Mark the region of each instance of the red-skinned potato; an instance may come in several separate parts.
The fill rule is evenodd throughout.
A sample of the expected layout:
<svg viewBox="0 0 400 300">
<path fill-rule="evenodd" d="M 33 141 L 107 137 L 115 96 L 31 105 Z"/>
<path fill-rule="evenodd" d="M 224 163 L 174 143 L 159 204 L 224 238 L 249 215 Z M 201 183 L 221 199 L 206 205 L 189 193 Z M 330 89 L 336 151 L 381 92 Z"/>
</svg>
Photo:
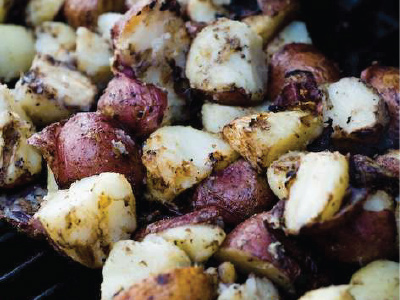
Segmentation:
<svg viewBox="0 0 400 300">
<path fill-rule="evenodd" d="M 140 151 L 137 144 L 121 129 L 113 122 L 106 117 L 98 113 L 78 113 L 67 121 L 53 124 L 47 127 L 41 132 L 34 135 L 30 138 L 28 142 L 40 150 L 54 174 L 57 182 L 61 188 L 67 187 L 73 182 L 86 177 L 106 172 L 115 172 L 125 175 L 127 179 L 133 186 L 135 194 L 137 193 L 143 181 L 144 173 L 140 158 Z"/>
<path fill-rule="evenodd" d="M 275 198 L 271 191 L 265 178 L 259 175 L 256 170 L 252 168 L 249 162 L 242 159 L 233 163 L 223 170 L 217 172 L 206 179 L 198 186 L 193 197 L 193 205 L 197 210 L 205 207 L 214 206 L 218 207 L 221 211 L 225 223 L 232 225 L 236 225 L 248 218 L 254 214 L 264 211 L 271 207 L 275 203 Z"/>
<path fill-rule="evenodd" d="M 285 250 L 282 244 L 265 224 L 269 213 L 262 213 L 252 217 L 244 222 L 238 225 L 226 238 L 220 249 L 216 254 L 217 259 L 224 261 L 231 261 L 238 269 L 248 273 L 253 273 L 260 276 L 266 276 L 280 286 L 289 291 L 293 291 L 293 283 L 300 274 L 301 271 L 299 265 L 291 258 L 285 254 Z"/>
<path fill-rule="evenodd" d="M 400 150 L 396 149 L 391 149 L 393 150 L 390 150 L 386 153 L 377 157 L 376 158 L 375 160 L 378 164 L 395 177 L 399 178 L 400 166 Z"/>
<path fill-rule="evenodd" d="M 279 94 L 283 86 L 285 79 L 286 73 L 296 70 L 308 71 L 313 74 L 318 85 L 319 84 L 337 81 L 339 78 L 339 70 L 335 63 L 330 60 L 313 46 L 309 44 L 294 43 L 286 45 L 273 55 L 270 63 L 269 84 L 268 93 L 271 100 L 274 100 Z"/>
<path fill-rule="evenodd" d="M 117 74 L 109 83 L 104 93 L 98 103 L 98 109 L 101 113 L 114 119 L 121 123 L 134 137 L 144 137 L 149 135 L 161 125 L 167 105 L 167 93 L 153 85 L 144 83 L 136 79 L 132 79 L 122 74 Z"/>
<path fill-rule="evenodd" d="M 288 9 L 289 7 L 294 6 L 298 6 L 298 0 L 257 0 L 257 2 L 259 6 L 263 13 L 264 14 L 270 16 L 274 16 L 278 14 L 280 12 Z"/>
<path fill-rule="evenodd" d="M 399 83 L 400 77 L 399 72 L 399 68 L 374 65 L 364 70 L 361 74 L 361 79 L 376 89 L 384 101 L 386 102 L 390 117 L 390 120 L 388 132 L 388 136 L 390 140 L 390 147 L 399 147 L 399 120 L 400 98 L 400 87 Z"/>
<path fill-rule="evenodd" d="M 67 20 L 68 24 L 76 28 L 81 27 L 86 27 L 93 28 L 97 23 L 97 18 L 103 13 L 111 11 L 122 11 L 124 8 L 124 0 L 91 0 L 87 1 L 77 0 L 66 0 L 64 6 L 64 14 Z"/>
</svg>

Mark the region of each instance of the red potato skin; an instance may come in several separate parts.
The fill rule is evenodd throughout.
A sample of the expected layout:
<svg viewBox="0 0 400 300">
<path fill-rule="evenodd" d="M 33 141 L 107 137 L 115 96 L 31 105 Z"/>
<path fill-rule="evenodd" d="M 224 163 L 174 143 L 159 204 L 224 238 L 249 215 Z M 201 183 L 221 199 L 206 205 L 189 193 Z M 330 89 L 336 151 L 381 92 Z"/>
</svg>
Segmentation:
<svg viewBox="0 0 400 300">
<path fill-rule="evenodd" d="M 27 141 L 30 145 L 34 146 L 40 150 L 53 172 L 57 182 L 61 188 L 66 188 L 74 182 L 83 178 L 99 174 L 105 172 L 116 172 L 125 175 L 127 179 L 133 186 L 136 195 L 143 183 L 144 175 L 144 169 L 141 163 L 140 147 L 121 129 L 113 121 L 98 113 L 78 113 L 67 121 L 53 124 L 47 127 L 41 132 L 35 134 Z"/>
<path fill-rule="evenodd" d="M 168 102 L 167 97 L 167 93 L 153 85 L 144 83 L 136 79 L 130 78 L 123 74 L 117 74 L 109 83 L 104 93 L 98 103 L 98 111 L 105 115 L 114 119 L 125 127 L 133 137 L 144 138 L 156 130 L 161 125 Z"/>
<path fill-rule="evenodd" d="M 388 136 L 392 143 L 391 147 L 398 148 L 399 146 L 399 138 L 400 128 L 399 124 L 400 98 L 400 72 L 399 68 L 374 65 L 364 70 L 361 74 L 361 79 L 376 89 L 384 101 L 386 102 L 389 113 L 390 119 L 388 132 Z"/>
<path fill-rule="evenodd" d="M 217 225 L 223 228 L 224 224 L 223 219 L 221 215 L 221 211 L 216 207 L 206 207 L 206 208 L 195 211 L 181 216 L 168 219 L 161 220 L 156 222 L 149 225 L 143 229 L 138 231 L 135 235 L 135 240 L 142 240 L 146 235 L 151 234 L 158 233 L 171 228 L 175 228 L 181 226 L 197 224 L 206 224 Z"/>
<path fill-rule="evenodd" d="M 220 208 L 225 224 L 236 225 L 245 220 L 254 214 L 267 210 L 277 201 L 269 187 L 267 181 L 256 172 L 246 160 L 240 159 L 223 170 L 217 172 L 206 179 L 197 187 L 193 197 L 193 205 L 195 209 L 199 209 L 211 206 L 215 206 Z"/>
<path fill-rule="evenodd" d="M 257 2 L 264 15 L 267 15 L 272 17 L 278 14 L 279 12 L 287 10 L 291 8 L 292 7 L 296 7 L 300 6 L 298 0 L 257 0 Z"/>
<path fill-rule="evenodd" d="M 376 163 L 379 165 L 392 175 L 392 176 L 397 178 L 398 179 L 400 175 L 400 161 L 398 158 L 385 155 L 381 155 L 376 158 Z"/>
<path fill-rule="evenodd" d="M 284 47 L 273 55 L 270 63 L 269 84 L 268 92 L 270 100 L 275 100 L 280 93 L 284 85 L 286 74 L 296 70 L 308 71 L 312 73 L 318 85 L 320 84 L 337 81 L 340 77 L 340 73 L 337 65 L 326 57 L 312 45 L 297 43 L 293 43 L 284 46 Z"/>
</svg>

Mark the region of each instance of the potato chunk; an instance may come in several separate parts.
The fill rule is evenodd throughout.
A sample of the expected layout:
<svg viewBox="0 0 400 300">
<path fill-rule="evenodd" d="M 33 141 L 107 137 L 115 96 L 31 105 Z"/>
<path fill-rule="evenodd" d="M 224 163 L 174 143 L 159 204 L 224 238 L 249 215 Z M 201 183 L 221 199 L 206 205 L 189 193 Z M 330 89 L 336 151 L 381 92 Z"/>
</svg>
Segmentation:
<svg viewBox="0 0 400 300">
<path fill-rule="evenodd" d="M 204 28 L 195 38 L 192 44 L 188 57 L 186 75 L 190 82 L 191 87 L 200 90 L 209 96 L 209 98 L 222 104 L 241 105 L 248 105 L 262 100 L 266 92 L 267 82 L 267 67 L 266 56 L 262 49 L 262 39 L 256 34 L 245 24 L 241 22 L 224 19 L 220 20 Z"/>
<path fill-rule="evenodd" d="M 78 111 L 88 111 L 94 102 L 97 89 L 88 78 L 79 72 L 72 69 L 60 62 L 56 61 L 51 57 L 46 55 L 38 55 L 35 59 L 30 70 L 17 82 L 15 89 L 15 97 L 17 101 L 36 125 L 42 126 L 59 121 L 69 116 Z"/>
<path fill-rule="evenodd" d="M 299 111 L 285 111 L 275 113 L 271 112 L 252 115 L 243 117 L 235 120 L 224 127 L 223 134 L 228 143 L 245 158 L 256 168 L 260 170 L 268 167 L 271 163 L 282 155 L 290 151 L 304 149 L 306 145 L 315 139 L 322 133 L 323 127 L 321 119 L 307 112 Z"/>
<path fill-rule="evenodd" d="M 27 71 L 30 67 L 35 54 L 33 33 L 26 28 L 21 26 L 5 24 L 0 24 L 0 34 L 1 38 L 0 49 L 0 81 L 4 81 L 7 82 L 14 78 L 18 78 L 21 72 Z"/>
<path fill-rule="evenodd" d="M 349 292 L 349 285 L 342 285 L 338 286 L 331 286 L 322 288 L 315 290 L 309 291 L 298 300 L 320 300 L 324 299 L 325 300 L 353 300 L 352 296 Z"/>
<path fill-rule="evenodd" d="M 284 215 L 286 231 L 291 234 L 298 234 L 301 228 L 314 222 L 327 220 L 333 216 L 339 209 L 344 195 L 349 183 L 349 165 L 346 157 L 337 152 L 333 153 L 327 152 L 320 152 L 318 153 L 309 153 L 301 157 L 300 164 L 295 178 L 291 184 L 284 211 Z"/>
<path fill-rule="evenodd" d="M 130 185 L 123 175 L 115 173 L 101 173 L 103 174 L 85 178 L 72 184 L 68 190 L 59 190 L 46 196 L 39 210 L 34 216 L 43 226 L 49 237 L 56 247 L 75 260 L 88 267 L 97 268 L 102 266 L 110 251 L 113 243 L 123 239 L 127 239 L 136 228 L 136 217 L 135 198 Z"/>
<path fill-rule="evenodd" d="M 112 75 L 110 63 L 112 56 L 111 46 L 108 41 L 99 35 L 83 27 L 79 27 L 76 32 L 77 36 L 76 43 L 76 52 L 77 66 L 78 70 L 86 74 L 98 85 L 103 86 L 111 79 Z"/>
<path fill-rule="evenodd" d="M 226 9 L 216 3 L 219 1 L 211 0 L 189 0 L 187 6 L 187 12 L 191 20 L 197 22 L 210 22 L 214 21 L 219 17 L 223 15 L 227 15 L 228 13 Z M 230 1 L 228 0 L 227 2 L 228 5 Z"/>
<path fill-rule="evenodd" d="M 355 300 L 373 300 L 377 299 L 386 300 L 390 300 L 399 299 L 399 263 L 385 260 L 379 260 L 369 264 L 352 275 L 350 284 L 352 285 L 350 291 Z"/>
<path fill-rule="evenodd" d="M 250 275 L 244 284 L 240 285 L 239 284 L 235 284 L 227 286 L 223 285 L 220 286 L 220 294 L 217 300 L 278 300 L 280 299 L 278 291 L 272 283 L 266 278 L 260 278 Z"/>
<path fill-rule="evenodd" d="M 237 153 L 225 142 L 216 135 L 197 130 L 190 127 L 176 126 L 168 126 L 157 130 L 147 139 L 143 148 L 143 155 L 142 160 L 147 170 L 147 180 L 148 188 L 151 198 L 161 201 L 171 201 L 180 193 L 198 183 L 209 175 L 214 168 L 222 168 L 237 158 Z"/>
<path fill-rule="evenodd" d="M 34 132 L 34 128 L 20 107 L 16 104 L 10 90 L 4 85 L 0 85 L 0 188 L 9 188 L 26 183 L 32 179 L 34 175 L 40 173 L 42 166 L 42 159 L 40 154 L 31 146 L 27 144 L 27 140 Z"/>
<path fill-rule="evenodd" d="M 334 130 L 331 138 L 338 139 L 347 139 L 354 140 L 360 143 L 369 143 L 378 140 L 383 130 L 389 121 L 389 118 L 385 103 L 374 90 L 367 87 L 361 80 L 354 78 L 344 78 L 337 82 L 326 85 L 326 95 L 324 101 L 324 117 L 325 121 L 332 120 L 332 126 Z"/>
<path fill-rule="evenodd" d="M 76 44 L 76 35 L 75 30 L 71 27 L 64 23 L 58 22 L 43 22 L 40 26 L 36 27 L 35 32 L 36 40 L 35 44 L 36 52 L 42 54 L 46 54 L 51 56 L 60 61 L 73 63 L 74 59 L 72 52 L 75 50 Z"/>
<path fill-rule="evenodd" d="M 137 242 L 130 240 L 121 241 L 116 243 L 113 247 L 103 269 L 103 281 L 101 287 L 101 300 L 111 300 L 115 294 L 128 289 L 133 285 L 139 283 L 144 279 L 150 276 L 160 274 L 177 268 L 188 267 L 192 264 L 189 257 L 180 249 L 172 243 L 168 242 L 162 238 L 153 235 L 148 237 L 143 242 Z"/>
<path fill-rule="evenodd" d="M 105 13 L 99 16 L 97 23 L 97 32 L 102 35 L 105 39 L 111 43 L 112 43 L 111 31 L 114 26 L 123 16 L 122 14 L 118 13 L 114 13 L 108 12 L 110 13 Z"/>
<path fill-rule="evenodd" d="M 27 5 L 25 10 L 26 16 L 26 22 L 32 26 L 36 26 L 41 24 L 46 21 L 52 21 L 60 10 L 65 1 L 66 0 L 30 0 Z"/>
</svg>

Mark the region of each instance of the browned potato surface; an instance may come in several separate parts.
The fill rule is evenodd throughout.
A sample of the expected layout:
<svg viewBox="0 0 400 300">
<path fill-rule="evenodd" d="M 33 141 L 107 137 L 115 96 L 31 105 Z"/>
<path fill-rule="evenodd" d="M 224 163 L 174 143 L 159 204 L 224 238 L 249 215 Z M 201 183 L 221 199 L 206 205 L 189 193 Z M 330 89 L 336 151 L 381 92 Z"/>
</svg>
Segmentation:
<svg viewBox="0 0 400 300">
<path fill-rule="evenodd" d="M 274 100 L 279 94 L 283 87 L 285 77 L 287 73 L 296 70 L 310 71 L 314 76 L 317 83 L 318 84 L 337 81 L 339 78 L 339 70 L 335 63 L 330 60 L 326 57 L 313 46 L 309 44 L 294 43 L 286 45 L 280 50 L 274 54 L 270 62 L 269 86 L 268 93 L 271 100 Z"/>
<path fill-rule="evenodd" d="M 399 178 L 400 166 L 400 150 L 396 149 L 397 150 L 394 149 L 390 150 L 386 153 L 377 157 L 375 159 L 378 164 L 395 177 Z"/>
<path fill-rule="evenodd" d="M 157 129 L 161 125 L 167 105 L 167 93 L 153 85 L 144 83 L 136 79 L 130 78 L 122 74 L 117 74 L 109 83 L 104 93 L 98 103 L 98 111 L 118 121 L 135 137 L 143 137 L 147 136 Z"/>
<path fill-rule="evenodd" d="M 206 179 L 198 186 L 193 197 L 193 206 L 197 209 L 206 207 L 215 206 L 220 209 L 225 222 L 232 225 L 236 225 L 248 218 L 254 214 L 264 211 L 271 207 L 275 203 L 275 198 L 272 193 L 265 178 L 257 174 L 257 171 L 251 167 L 250 163 L 242 159 L 233 163 L 223 170 L 217 172 Z"/>
<path fill-rule="evenodd" d="M 180 300 L 184 299 L 199 300 L 212 300 L 215 294 L 215 289 L 212 283 L 210 276 L 205 273 L 201 267 L 190 267 L 186 268 L 174 269 L 167 273 L 164 273 L 149 277 L 140 282 L 135 284 L 129 288 L 129 290 L 123 292 L 112 298 L 115 300 L 146 300 L 150 299 L 155 300 Z"/>
<path fill-rule="evenodd" d="M 298 0 L 257 0 L 259 6 L 263 13 L 264 14 L 270 16 L 274 16 L 279 13 L 286 10 L 291 7 L 294 6 L 298 7 Z"/>
<path fill-rule="evenodd" d="M 129 182 L 133 185 L 134 193 L 137 193 L 143 181 L 144 173 L 140 158 L 138 145 L 121 129 L 113 122 L 98 113 L 78 113 L 66 122 L 56 123 L 47 127 L 41 132 L 36 134 L 29 139 L 29 143 L 39 149 L 42 153 L 53 172 L 57 182 L 60 187 L 67 187 L 73 182 L 86 177 L 106 172 L 115 172 L 125 175 Z"/>
<path fill-rule="evenodd" d="M 252 217 L 239 225 L 228 235 L 220 249 L 216 254 L 217 258 L 222 261 L 230 261 L 239 269 L 245 272 L 267 277 L 285 289 L 290 290 L 293 288 L 293 281 L 299 276 L 301 271 L 299 265 L 291 258 L 285 254 L 285 250 L 282 244 L 265 224 L 268 213 L 262 213 Z"/>
</svg>

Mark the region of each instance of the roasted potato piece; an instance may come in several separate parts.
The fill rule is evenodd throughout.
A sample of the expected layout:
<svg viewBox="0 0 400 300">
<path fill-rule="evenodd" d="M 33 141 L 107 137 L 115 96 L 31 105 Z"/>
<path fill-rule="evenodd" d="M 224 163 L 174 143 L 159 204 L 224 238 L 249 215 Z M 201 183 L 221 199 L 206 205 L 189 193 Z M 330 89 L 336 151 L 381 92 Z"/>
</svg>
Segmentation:
<svg viewBox="0 0 400 300">
<path fill-rule="evenodd" d="M 396 262 L 384 260 L 378 260 L 380 261 L 375 261 L 362 268 L 353 275 L 350 283 L 352 286 L 350 291 L 355 300 L 372 300 L 379 299 L 386 300 L 399 299 L 399 264 Z"/>
<path fill-rule="evenodd" d="M 116 11 L 123 11 L 124 7 L 124 0 L 93 0 L 89 1 L 73 0 L 65 0 L 64 9 L 64 14 L 67 20 L 68 24 L 76 28 L 80 27 L 84 27 L 93 28 L 96 26 L 98 17 L 103 13 L 107 12 Z"/>
<path fill-rule="evenodd" d="M 97 26 L 97 32 L 102 35 L 102 37 L 106 39 L 111 45 L 112 42 L 111 31 L 114 26 L 123 16 L 122 14 L 109 12 L 110 13 L 105 13 L 101 15 L 98 17 Z"/>
<path fill-rule="evenodd" d="M 339 70 L 335 63 L 334 63 L 326 57 L 313 46 L 308 44 L 297 43 L 294 43 L 286 45 L 273 55 L 270 64 L 269 82 L 268 91 L 269 99 L 274 100 L 282 90 L 286 74 L 295 70 L 310 71 L 314 76 L 317 83 L 319 84 L 338 81 L 340 77 Z"/>
<path fill-rule="evenodd" d="M 210 22 L 215 21 L 219 17 L 228 15 L 228 11 L 218 4 L 219 1 L 211 0 L 188 0 L 187 8 L 187 13 L 191 20 L 197 22 Z M 230 0 L 226 1 L 221 1 L 226 5 L 230 4 Z"/>
<path fill-rule="evenodd" d="M 216 135 L 200 131 L 191 127 L 177 126 L 167 126 L 161 128 L 156 131 L 147 139 L 143 148 L 143 155 L 142 160 L 147 170 L 147 186 L 150 197 L 163 202 L 170 202 L 180 193 L 198 183 L 205 178 L 209 176 L 214 168 L 219 169 L 224 167 L 237 158 L 237 153 L 225 142 Z"/>
<path fill-rule="evenodd" d="M 78 70 L 84 73 L 91 78 L 93 82 L 100 86 L 105 86 L 112 76 L 110 61 L 112 57 L 112 53 L 111 44 L 103 37 L 83 27 L 79 27 L 76 32 L 77 36 L 76 43 L 76 57 Z"/>
<path fill-rule="evenodd" d="M 62 61 L 68 63 L 74 63 L 75 59 L 73 53 L 76 47 L 76 35 L 75 30 L 71 27 L 64 23 L 58 22 L 44 22 L 40 26 L 35 27 L 35 38 L 36 36 L 35 48 L 37 53 L 49 55 L 59 61 Z"/>
<path fill-rule="evenodd" d="M 286 111 L 275 113 L 271 112 L 252 115 L 243 117 L 235 120 L 224 127 L 223 132 L 224 137 L 235 151 L 237 151 L 252 164 L 252 166 L 260 170 L 267 168 L 271 163 L 282 155 L 290 151 L 304 149 L 306 145 L 315 139 L 322 133 L 323 127 L 321 118 L 315 116 L 310 113 L 301 111 Z"/>
<path fill-rule="evenodd" d="M 281 49 L 285 45 L 293 43 L 312 44 L 312 41 L 307 30 L 306 23 L 299 21 L 293 21 L 281 30 L 274 39 L 269 42 L 265 50 L 270 58 L 273 54 Z"/>
<path fill-rule="evenodd" d="M 138 137 L 146 137 L 156 130 L 161 125 L 167 106 L 167 93 L 153 85 L 143 83 L 136 79 L 132 79 L 122 74 L 117 74 L 109 83 L 104 93 L 98 103 L 98 111 L 115 119 L 128 129 L 131 135 Z"/>
<path fill-rule="evenodd" d="M 309 153 L 301 156 L 298 169 L 295 175 L 295 178 L 288 182 L 290 186 L 287 200 L 285 205 L 284 214 L 285 231 L 290 234 L 298 234 L 302 228 L 316 221 L 322 221 L 329 220 L 340 209 L 342 201 L 349 184 L 349 164 L 346 157 L 337 152 L 333 153 L 327 152 L 320 152 L 316 153 Z"/>
<path fill-rule="evenodd" d="M 101 285 L 101 300 L 111 300 L 118 293 L 128 289 L 133 285 L 139 283 L 144 279 L 150 276 L 164 273 L 177 268 L 189 267 L 191 264 L 189 257 L 180 249 L 172 243 L 168 242 L 160 237 L 152 235 L 148 237 L 142 242 L 137 242 L 130 240 L 122 241 L 115 243 L 103 268 L 103 281 Z"/>
<path fill-rule="evenodd" d="M 257 0 L 257 2 L 264 15 L 274 16 L 278 14 L 282 11 L 288 10 L 290 8 L 294 6 L 298 6 L 298 0 Z"/>
<path fill-rule="evenodd" d="M 367 86 L 357 78 L 342 78 L 340 81 L 326 85 L 325 89 L 324 106 L 324 122 L 332 121 L 333 133 L 332 138 L 339 141 L 344 140 L 356 141 L 358 143 L 370 143 L 377 142 L 389 121 L 389 117 L 384 102 L 375 91 Z"/>
<path fill-rule="evenodd" d="M 9 10 L 12 5 L 13 0 L 0 0 L 0 23 L 3 23 L 5 21 Z"/>
<path fill-rule="evenodd" d="M 29 0 L 26 6 L 25 13 L 26 22 L 32 26 L 37 26 L 47 21 L 52 21 L 58 13 L 66 0 Z"/>
<path fill-rule="evenodd" d="M 71 185 L 70 189 L 51 192 L 45 197 L 40 209 L 34 216 L 42 225 L 52 243 L 60 250 L 75 260 L 88 267 L 95 268 L 100 268 L 107 257 L 112 246 L 117 241 L 129 238 L 130 234 L 136 229 L 136 219 L 135 198 L 130 185 L 123 175 L 112 173 L 102 173 L 102 174 L 83 179 Z"/>
<path fill-rule="evenodd" d="M 338 286 L 331 286 L 318 289 L 309 291 L 306 294 L 299 298 L 299 300 L 323 300 L 321 299 L 328 300 L 355 300 L 352 296 L 349 291 L 350 287 L 349 285 L 340 285 Z"/>
<path fill-rule="evenodd" d="M 32 32 L 26 28 L 21 26 L 6 24 L 0 24 L 0 34 L 1 38 L 0 49 L 0 81 L 4 81 L 6 82 L 19 77 L 20 73 L 28 70 L 31 64 L 35 54 L 34 40 Z"/>
<path fill-rule="evenodd" d="M 44 126 L 59 121 L 68 117 L 78 111 L 88 111 L 94 103 L 97 89 L 92 83 L 89 78 L 77 71 L 72 69 L 67 65 L 61 62 L 54 60 L 51 56 L 45 55 L 37 55 L 30 70 L 22 76 L 16 85 L 14 94 L 16 100 L 26 112 L 36 126 Z"/>
<path fill-rule="evenodd" d="M 400 150 L 396 149 L 391 149 L 393 150 L 390 150 L 386 153 L 375 158 L 377 164 L 378 164 L 395 177 L 399 178 L 400 174 Z"/>
<path fill-rule="evenodd" d="M 240 285 L 239 284 L 235 284 L 227 286 L 223 285 L 220 286 L 220 294 L 217 300 L 246 300 L 250 299 L 259 300 L 278 300 L 280 299 L 278 291 L 270 281 L 266 278 L 260 278 L 250 275 L 244 284 Z"/>
<path fill-rule="evenodd" d="M 400 96 L 400 92 L 399 81 L 400 81 L 399 68 L 391 67 L 386 67 L 377 65 L 373 65 L 362 72 L 361 79 L 375 88 L 386 103 L 390 116 L 390 120 L 388 132 L 388 136 L 390 140 L 388 144 L 389 148 L 399 148 L 399 131 L 400 133 L 399 124 Z"/>
<path fill-rule="evenodd" d="M 105 172 L 115 172 L 125 175 L 128 181 L 133 185 L 134 193 L 138 193 L 143 182 L 144 173 L 140 158 L 138 145 L 119 127 L 115 123 L 98 113 L 78 113 L 66 122 L 53 124 L 31 137 L 29 143 L 39 149 L 42 153 L 53 172 L 57 182 L 61 188 L 67 187 L 72 183 L 83 178 Z"/>
<path fill-rule="evenodd" d="M 238 21 L 234 21 L 223 18 L 212 24 L 204 28 L 195 38 L 192 43 L 188 57 L 186 71 L 186 75 L 190 82 L 190 86 L 201 91 L 207 95 L 207 97 L 221 104 L 234 105 L 250 105 L 262 101 L 265 95 L 267 84 L 267 73 L 268 69 L 265 54 L 262 49 L 262 40 L 245 24 Z"/>
<path fill-rule="evenodd" d="M 268 213 L 262 213 L 252 217 L 239 225 L 230 233 L 227 236 L 219 251 L 216 254 L 217 259 L 224 261 L 230 261 L 240 270 L 245 272 L 267 277 L 280 286 L 290 291 L 293 289 L 293 283 L 300 273 L 300 267 L 294 260 L 286 255 L 283 245 L 264 223 L 267 218 Z"/>
<path fill-rule="evenodd" d="M 218 279 L 219 279 L 221 283 L 227 284 L 231 284 L 235 282 L 236 282 L 237 276 L 236 271 L 234 265 L 230 262 L 222 262 L 218 267 L 217 271 L 218 275 Z"/>
<path fill-rule="evenodd" d="M 39 174 L 42 168 L 42 159 L 38 151 L 28 144 L 27 140 L 34 132 L 34 128 L 20 107 L 14 101 L 11 91 L 5 85 L 0 85 L 0 157 L 1 161 L 0 166 L 0 189 L 11 188 L 29 182 L 35 175 Z"/>
<path fill-rule="evenodd" d="M 250 163 L 242 159 L 233 163 L 228 167 L 213 174 L 202 182 L 196 189 L 192 199 L 195 209 L 200 209 L 205 207 L 214 206 L 219 208 L 222 214 L 225 223 L 233 225 L 237 225 L 254 214 L 265 211 L 273 206 L 275 199 L 272 193 L 265 178 L 257 174 L 256 170 L 251 167 Z"/>
<path fill-rule="evenodd" d="M 224 126 L 228 124 L 235 119 L 248 115 L 257 113 L 262 112 L 268 111 L 269 102 L 266 102 L 260 105 L 251 107 L 231 106 L 208 102 L 203 105 L 201 110 L 202 118 L 202 122 L 204 130 L 213 133 L 218 133 L 222 132 Z"/>
<path fill-rule="evenodd" d="M 214 299 L 215 290 L 210 276 L 205 273 L 201 267 L 190 267 L 172 270 L 169 272 L 151 276 L 138 283 L 134 284 L 126 291 L 119 294 L 112 299 L 117 300 L 146 300 L 150 299 L 159 300 L 179 300 L 183 299 L 200 300 L 210 300 Z"/>
</svg>

